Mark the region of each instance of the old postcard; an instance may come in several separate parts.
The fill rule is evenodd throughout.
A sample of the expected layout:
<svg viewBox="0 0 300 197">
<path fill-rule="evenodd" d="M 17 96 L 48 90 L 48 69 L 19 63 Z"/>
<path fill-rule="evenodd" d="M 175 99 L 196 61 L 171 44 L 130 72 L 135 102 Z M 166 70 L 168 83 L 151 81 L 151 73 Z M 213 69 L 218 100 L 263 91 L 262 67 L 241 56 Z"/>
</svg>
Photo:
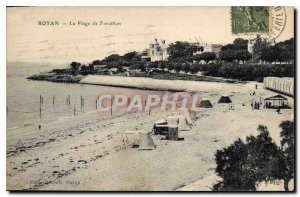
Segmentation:
<svg viewBox="0 0 300 197">
<path fill-rule="evenodd" d="M 256 6 L 222 7 L 7 7 L 7 11 L 6 120 L 6 186 L 9 191 L 160 191 L 295 191 L 295 158 L 294 119 L 295 101 L 294 81 L 295 77 L 294 8 L 281 6 L 260 7 Z"/>
</svg>

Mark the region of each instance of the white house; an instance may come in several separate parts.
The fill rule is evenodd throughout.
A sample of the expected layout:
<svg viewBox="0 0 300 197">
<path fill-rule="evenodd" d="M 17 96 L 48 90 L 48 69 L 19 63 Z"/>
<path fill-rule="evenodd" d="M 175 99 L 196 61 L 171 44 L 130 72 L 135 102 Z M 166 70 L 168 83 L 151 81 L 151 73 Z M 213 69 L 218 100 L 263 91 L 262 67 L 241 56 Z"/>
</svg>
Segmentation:
<svg viewBox="0 0 300 197">
<path fill-rule="evenodd" d="M 156 38 L 154 41 L 154 42 L 149 44 L 149 48 L 143 51 L 142 54 L 142 60 L 147 61 L 155 62 L 156 61 L 167 61 L 169 56 L 167 52 L 167 47 L 169 46 L 165 43 L 164 39 L 163 41 L 162 39 L 160 43 Z"/>
</svg>

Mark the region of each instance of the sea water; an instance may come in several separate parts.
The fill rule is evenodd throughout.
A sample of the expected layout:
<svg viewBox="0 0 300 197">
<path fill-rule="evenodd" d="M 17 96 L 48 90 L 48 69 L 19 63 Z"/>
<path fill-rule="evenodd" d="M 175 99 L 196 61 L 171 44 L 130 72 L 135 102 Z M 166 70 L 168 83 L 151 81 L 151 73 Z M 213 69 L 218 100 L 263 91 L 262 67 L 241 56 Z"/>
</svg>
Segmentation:
<svg viewBox="0 0 300 197">
<path fill-rule="evenodd" d="M 69 117 L 79 116 L 91 113 L 97 113 L 100 117 L 111 116 L 110 112 L 102 115 L 96 108 L 96 101 L 98 97 L 104 94 L 109 94 L 114 95 L 118 94 L 127 95 L 130 97 L 137 94 L 146 96 L 149 94 L 156 94 L 160 95 L 164 94 L 163 92 L 113 87 L 82 84 L 57 83 L 45 81 L 37 81 L 25 79 L 28 77 L 43 72 L 47 72 L 55 68 L 59 68 L 68 67 L 65 65 L 57 65 L 46 63 L 8 63 L 6 67 L 6 84 L 7 126 L 7 130 L 11 130 L 32 125 L 42 124 L 56 121 L 62 118 Z M 113 115 L 119 115 L 124 112 L 121 110 L 118 112 L 114 112 Z M 43 98 L 43 103 L 40 105 L 40 94 Z M 67 100 L 70 95 L 70 105 L 67 104 Z M 84 106 L 81 105 L 81 96 L 84 101 Z M 53 96 L 56 98 L 53 105 Z"/>
</svg>

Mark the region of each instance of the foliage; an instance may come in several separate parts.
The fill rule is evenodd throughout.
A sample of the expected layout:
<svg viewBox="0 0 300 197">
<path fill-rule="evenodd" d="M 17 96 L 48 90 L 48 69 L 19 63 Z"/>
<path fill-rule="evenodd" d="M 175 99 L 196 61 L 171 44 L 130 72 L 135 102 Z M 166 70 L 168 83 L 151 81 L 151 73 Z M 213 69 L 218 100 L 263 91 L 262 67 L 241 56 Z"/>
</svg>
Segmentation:
<svg viewBox="0 0 300 197">
<path fill-rule="evenodd" d="M 294 77 L 294 65 L 289 64 L 287 65 L 274 65 L 270 64 L 268 65 L 246 64 L 241 64 L 234 62 L 224 62 L 222 63 L 205 65 L 201 65 L 199 68 L 200 71 L 204 71 L 203 74 L 209 76 L 229 78 L 242 80 L 246 81 L 253 81 L 258 79 L 263 79 L 263 78 L 268 76 L 281 77 Z"/>
<path fill-rule="evenodd" d="M 294 73 L 294 68 L 292 64 L 284 66 L 274 65 L 252 65 L 245 63 L 251 58 L 251 54 L 247 50 L 248 41 L 241 38 L 236 38 L 232 44 L 223 45 L 219 54 L 219 59 L 217 59 L 215 53 L 211 52 L 204 52 L 200 54 L 192 55 L 197 51 L 203 51 L 203 47 L 199 47 L 190 43 L 178 41 L 170 44 L 167 50 L 169 54 L 169 60 L 165 62 L 147 62 L 141 60 L 141 54 L 135 51 L 129 52 L 123 55 L 113 54 L 106 57 L 100 60 L 95 60 L 87 65 L 82 65 L 77 62 L 72 62 L 70 65 L 70 69 L 65 71 L 60 71 L 62 74 L 68 72 L 74 75 L 81 74 L 86 75 L 95 73 L 94 65 L 106 65 L 106 68 L 117 68 L 119 72 L 124 72 L 124 67 L 128 67 L 131 69 L 139 69 L 143 71 L 160 68 L 164 70 L 166 68 L 170 71 L 174 69 L 177 73 L 181 71 L 195 73 L 202 70 L 204 75 L 244 80 L 254 80 L 261 81 L 265 76 L 288 77 L 293 77 Z M 274 46 L 270 46 L 266 41 L 258 36 L 257 41 L 254 47 L 255 54 L 255 58 L 270 62 L 278 61 L 281 62 L 286 62 L 294 58 L 294 38 L 275 44 Z M 212 64 L 213 63 L 202 65 L 195 63 L 193 65 L 193 60 L 198 61 L 204 61 L 207 63 L 215 59 L 222 63 Z M 238 64 L 242 61 L 244 64 Z"/>
<path fill-rule="evenodd" d="M 278 43 L 273 46 L 268 46 L 266 47 L 261 50 L 261 60 L 263 60 L 269 62 L 273 62 L 277 61 L 280 62 L 284 62 L 295 59 L 294 58 L 294 40 L 292 37 L 291 39 L 281 42 Z"/>
<path fill-rule="evenodd" d="M 282 173 L 282 177 L 284 180 L 284 185 L 286 192 L 288 189 L 288 181 L 294 177 L 294 168 L 295 158 L 294 131 L 294 122 L 290 121 L 284 121 L 279 125 L 282 130 L 280 131 L 281 141 L 283 160 L 284 165 L 285 164 L 280 170 L 283 174 Z"/>
<path fill-rule="evenodd" d="M 281 178 L 282 156 L 280 148 L 273 142 L 268 130 L 266 126 L 259 125 L 258 130 L 259 133 L 256 137 L 252 136 L 247 137 L 244 143 L 240 138 L 228 147 L 217 151 L 215 157 L 217 165 L 216 170 L 217 175 L 221 177 L 223 180 L 213 186 L 213 191 L 255 191 L 258 184 L 262 182 L 270 181 Z"/>
<path fill-rule="evenodd" d="M 208 62 L 212 60 L 215 60 L 216 58 L 216 57 L 215 53 L 211 52 L 204 52 L 204 53 L 193 55 L 192 59 L 196 61 L 200 61 L 202 60 L 206 62 Z"/>
<path fill-rule="evenodd" d="M 248 41 L 241 38 L 238 38 L 233 41 L 233 44 L 228 44 L 222 47 L 219 56 L 219 58 L 227 62 L 231 62 L 236 60 L 239 61 L 246 61 L 250 59 L 251 58 L 251 54 L 248 52 L 247 47 Z"/>
<path fill-rule="evenodd" d="M 78 74 L 80 66 L 81 66 L 81 64 L 77 62 L 72 62 L 70 65 L 70 67 L 72 74 Z"/>
<path fill-rule="evenodd" d="M 171 43 L 167 49 L 167 51 L 169 55 L 169 60 L 178 61 L 179 59 L 184 60 L 188 59 L 187 58 L 192 56 L 194 52 L 196 52 L 198 49 L 198 47 L 187 42 L 184 42 L 178 41 L 174 43 Z"/>
<path fill-rule="evenodd" d="M 243 38 L 238 38 L 234 40 L 233 43 L 235 49 L 238 50 L 247 50 L 248 44 L 248 40 L 242 39 Z"/>
<path fill-rule="evenodd" d="M 258 34 L 257 36 L 255 44 L 254 42 L 253 54 L 253 58 L 254 62 L 256 62 L 260 60 L 261 60 L 262 55 L 262 51 L 269 46 L 268 45 L 268 44 L 266 40 L 261 38 Z"/>
</svg>

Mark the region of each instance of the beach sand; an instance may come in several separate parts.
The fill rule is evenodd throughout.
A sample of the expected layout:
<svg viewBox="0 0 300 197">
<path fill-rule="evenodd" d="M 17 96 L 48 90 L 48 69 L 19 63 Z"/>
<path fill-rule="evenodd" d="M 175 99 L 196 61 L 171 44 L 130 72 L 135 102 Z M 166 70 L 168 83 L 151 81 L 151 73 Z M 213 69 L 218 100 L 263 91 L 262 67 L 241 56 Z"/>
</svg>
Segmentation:
<svg viewBox="0 0 300 197">
<path fill-rule="evenodd" d="M 185 139 L 181 141 L 173 141 L 161 140 L 156 136 L 152 136 L 156 146 L 155 150 L 142 151 L 135 148 L 126 147 L 123 140 L 125 130 L 142 130 L 151 131 L 154 121 L 172 112 L 153 111 L 150 116 L 146 113 L 134 113 L 116 117 L 107 118 L 103 120 L 96 114 L 66 118 L 43 126 L 41 132 L 34 126 L 7 131 L 7 190 L 58 190 L 71 191 L 77 190 L 94 191 L 131 190 L 140 191 L 199 190 L 208 190 L 218 179 L 214 172 L 215 165 L 214 156 L 216 150 L 227 146 L 238 138 L 244 139 L 251 134 L 256 135 L 259 123 L 267 126 L 274 141 L 279 145 L 280 139 L 280 129 L 278 125 L 284 120 L 293 120 L 293 99 L 287 96 L 292 109 L 284 110 L 279 114 L 273 109 L 251 110 L 251 101 L 260 101 L 260 96 L 277 95 L 262 88 L 262 84 L 258 84 L 258 91 L 254 88 L 256 83 L 236 84 L 197 82 L 193 82 L 188 85 L 195 84 L 189 89 L 198 92 L 204 97 L 210 99 L 214 107 L 209 109 L 204 109 L 197 113 L 197 118 L 194 123 L 195 124 L 190 131 L 182 131 L 178 134 Z M 233 103 L 234 110 L 229 110 L 228 104 L 217 104 L 218 100 L 223 93 L 229 95 Z M 256 91 L 256 96 L 249 96 L 252 91 Z"/>
</svg>

